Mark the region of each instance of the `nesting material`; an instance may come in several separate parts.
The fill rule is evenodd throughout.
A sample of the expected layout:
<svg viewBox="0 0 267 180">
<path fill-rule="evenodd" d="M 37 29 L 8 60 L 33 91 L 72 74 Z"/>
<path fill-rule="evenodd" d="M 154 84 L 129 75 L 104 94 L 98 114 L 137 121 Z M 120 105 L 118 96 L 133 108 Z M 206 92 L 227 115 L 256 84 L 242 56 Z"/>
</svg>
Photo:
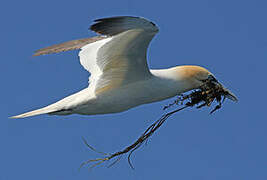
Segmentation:
<svg viewBox="0 0 267 180">
<path fill-rule="evenodd" d="M 212 113 L 221 108 L 224 101 L 227 98 L 231 100 L 236 102 L 238 101 L 235 95 L 227 89 L 221 84 L 219 82 L 210 80 L 206 80 L 202 86 L 199 89 L 192 91 L 188 94 L 184 94 L 178 95 L 177 99 L 172 103 L 168 105 L 163 108 L 164 110 L 174 105 L 181 105 L 185 104 L 185 106 L 189 106 L 191 107 L 196 106 L 196 108 L 201 108 L 206 106 L 210 107 L 213 102 L 216 101 L 217 103 L 216 107 L 209 113 Z"/>
<path fill-rule="evenodd" d="M 131 157 L 132 153 L 140 147 L 145 141 L 146 143 L 148 139 L 170 116 L 186 108 L 191 107 L 196 107 L 197 109 L 205 107 L 210 107 L 213 102 L 217 103 L 210 113 L 212 113 L 221 108 L 224 101 L 227 98 L 233 101 L 237 101 L 236 96 L 227 89 L 222 86 L 219 82 L 212 80 L 206 80 L 203 85 L 198 89 L 191 92 L 187 94 L 182 94 L 178 95 L 176 100 L 172 103 L 168 105 L 163 108 L 165 110 L 176 105 L 180 107 L 179 108 L 165 114 L 161 118 L 157 120 L 145 130 L 143 134 L 132 144 L 121 151 L 109 154 L 98 151 L 87 143 L 85 139 L 83 139 L 84 143 L 92 150 L 104 156 L 103 158 L 93 159 L 87 161 L 81 164 L 81 167 L 88 164 L 93 163 L 88 168 L 92 168 L 104 162 L 108 161 L 112 159 L 117 159 L 108 166 L 108 167 L 112 166 L 121 159 L 122 155 L 128 154 L 128 163 L 133 170 L 134 168 L 131 162 Z"/>
</svg>

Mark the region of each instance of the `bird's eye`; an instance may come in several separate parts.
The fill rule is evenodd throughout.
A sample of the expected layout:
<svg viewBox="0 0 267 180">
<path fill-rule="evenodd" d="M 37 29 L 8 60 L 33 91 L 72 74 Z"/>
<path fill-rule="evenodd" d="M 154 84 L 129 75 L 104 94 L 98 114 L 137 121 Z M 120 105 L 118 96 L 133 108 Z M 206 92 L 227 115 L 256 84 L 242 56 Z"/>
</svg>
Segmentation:
<svg viewBox="0 0 267 180">
<path fill-rule="evenodd" d="M 208 78 L 200 81 L 204 82 L 218 82 L 216 78 L 212 75 L 208 75 Z"/>
<path fill-rule="evenodd" d="M 212 75 L 209 75 L 208 78 L 209 81 L 214 82 L 218 82 L 216 78 Z"/>
</svg>

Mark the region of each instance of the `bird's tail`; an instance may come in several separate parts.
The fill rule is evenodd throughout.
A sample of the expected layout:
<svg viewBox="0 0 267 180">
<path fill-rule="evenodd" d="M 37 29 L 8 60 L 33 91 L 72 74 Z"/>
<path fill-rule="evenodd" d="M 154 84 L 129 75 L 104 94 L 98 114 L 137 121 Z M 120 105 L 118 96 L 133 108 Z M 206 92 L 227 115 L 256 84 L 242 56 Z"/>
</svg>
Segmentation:
<svg viewBox="0 0 267 180">
<path fill-rule="evenodd" d="M 84 90 L 62 99 L 54 103 L 42 108 L 28 112 L 18 115 L 10 117 L 11 118 L 13 119 L 18 118 L 22 118 L 39 115 L 43 114 L 58 115 L 67 115 L 72 114 L 75 112 L 72 108 L 74 105 L 74 107 L 81 102 L 79 101 L 84 99 L 82 98 L 88 96 L 88 91 L 89 90 L 85 89 Z"/>
<path fill-rule="evenodd" d="M 51 113 L 57 111 L 54 109 L 50 107 L 52 106 L 46 106 L 46 107 L 35 110 L 21 114 L 15 116 L 9 117 L 13 119 L 19 118 L 23 118 L 27 117 L 34 116 L 42 114 L 46 114 Z"/>
</svg>

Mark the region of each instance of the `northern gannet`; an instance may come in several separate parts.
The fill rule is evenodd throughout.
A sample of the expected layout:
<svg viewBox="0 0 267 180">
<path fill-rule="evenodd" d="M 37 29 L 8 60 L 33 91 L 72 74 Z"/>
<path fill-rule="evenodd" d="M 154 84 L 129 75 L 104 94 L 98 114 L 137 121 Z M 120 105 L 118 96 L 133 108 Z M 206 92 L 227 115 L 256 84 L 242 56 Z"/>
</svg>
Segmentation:
<svg viewBox="0 0 267 180">
<path fill-rule="evenodd" d="M 147 50 L 150 42 L 159 30 L 155 24 L 143 18 L 127 16 L 120 16 L 100 19 L 97 19 L 90 29 L 100 34 L 100 36 L 70 41 L 45 48 L 36 51 L 34 56 L 60 52 L 77 49 L 80 49 L 79 56 L 81 65 L 91 74 L 89 78 L 89 86 L 86 88 L 57 102 L 42 108 L 11 117 L 12 118 L 23 118 L 42 114 L 59 115 L 79 114 L 88 115 L 115 113 L 121 112 L 140 105 L 163 100 L 184 92 L 199 88 L 208 77 L 216 80 L 213 74 L 203 67 L 190 65 L 182 66 L 178 66 L 166 69 L 149 69 L 147 62 Z M 230 91 L 229 98 L 235 101 L 238 100 Z"/>
</svg>

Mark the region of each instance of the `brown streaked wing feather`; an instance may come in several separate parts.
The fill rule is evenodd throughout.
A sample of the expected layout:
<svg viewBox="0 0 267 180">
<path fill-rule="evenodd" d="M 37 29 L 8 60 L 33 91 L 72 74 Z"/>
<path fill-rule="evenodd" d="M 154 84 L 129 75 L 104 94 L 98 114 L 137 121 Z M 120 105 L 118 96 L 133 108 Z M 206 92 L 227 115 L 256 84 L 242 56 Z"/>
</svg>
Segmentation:
<svg viewBox="0 0 267 180">
<path fill-rule="evenodd" d="M 33 56 L 37 56 L 42 55 L 56 53 L 72 50 L 79 49 L 87 44 L 93 43 L 99 40 L 105 39 L 107 37 L 103 36 L 98 36 L 94 37 L 75 40 L 70 41 L 54 45 L 44 48 L 37 50 L 33 55 Z"/>
</svg>

